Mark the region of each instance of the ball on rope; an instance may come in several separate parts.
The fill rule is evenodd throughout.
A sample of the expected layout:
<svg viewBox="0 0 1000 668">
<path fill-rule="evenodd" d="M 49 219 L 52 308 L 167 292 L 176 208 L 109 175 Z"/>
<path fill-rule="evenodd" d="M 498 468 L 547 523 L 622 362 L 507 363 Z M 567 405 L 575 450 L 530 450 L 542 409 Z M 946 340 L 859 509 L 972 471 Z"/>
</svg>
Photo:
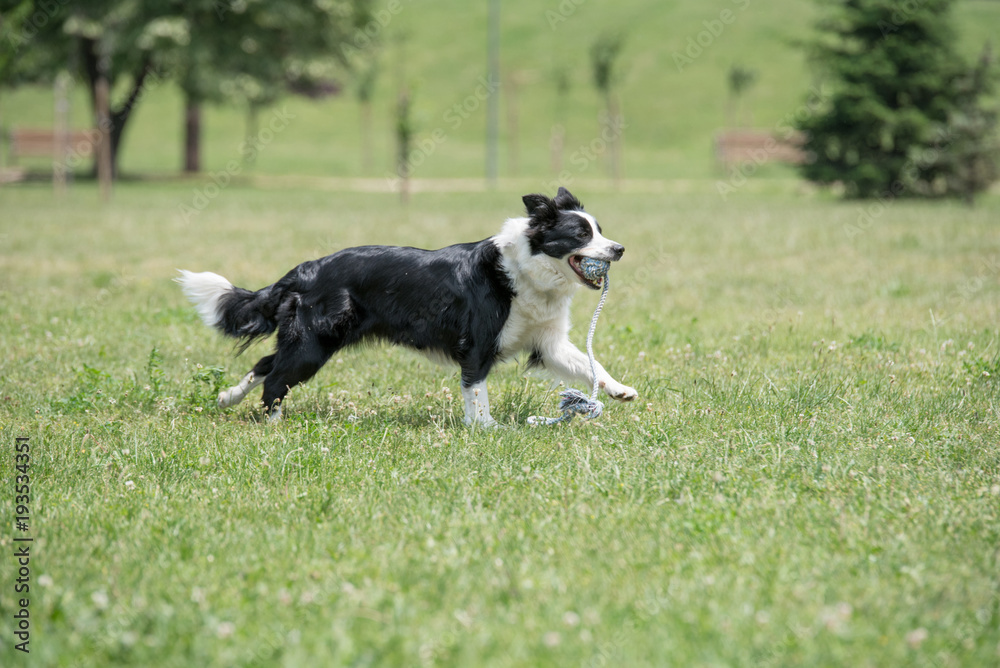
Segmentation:
<svg viewBox="0 0 1000 668">
<path fill-rule="evenodd" d="M 610 268 L 610 262 L 588 257 L 583 257 L 579 263 L 579 267 L 582 274 L 589 280 L 594 280 L 606 276 Z"/>
</svg>

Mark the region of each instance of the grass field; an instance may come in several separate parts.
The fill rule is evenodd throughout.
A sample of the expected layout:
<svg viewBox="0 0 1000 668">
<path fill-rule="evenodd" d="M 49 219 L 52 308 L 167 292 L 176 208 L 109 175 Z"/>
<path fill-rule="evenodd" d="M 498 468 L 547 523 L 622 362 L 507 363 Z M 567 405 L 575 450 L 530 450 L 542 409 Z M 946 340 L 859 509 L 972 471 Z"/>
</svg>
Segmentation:
<svg viewBox="0 0 1000 668">
<path fill-rule="evenodd" d="M 238 380 L 260 349 L 233 360 L 229 344 L 201 325 L 171 280 L 175 268 L 218 271 L 242 286 L 261 287 L 301 260 L 367 241 L 433 246 L 485 237 L 520 209 L 519 193 L 418 194 L 406 210 L 388 195 L 254 190 L 231 184 L 192 223 L 177 214 L 191 184 L 120 184 L 112 206 L 101 208 L 91 187 L 77 187 L 62 201 L 41 185 L 0 189 L 1 471 L 0 515 L 14 517 L 14 437 L 27 436 L 31 445 L 31 658 L 14 652 L 14 530 L 0 534 L 0 664 L 48 666 L 448 665 L 905 666 L 986 666 L 1000 663 L 1000 339 L 1000 239 L 996 231 L 1000 200 L 985 197 L 978 209 L 897 201 L 880 210 L 805 194 L 740 192 L 723 202 L 712 189 L 659 196 L 577 193 L 611 236 L 626 245 L 596 337 L 598 355 L 613 374 L 640 390 L 638 403 L 609 406 L 601 420 L 545 429 L 523 426 L 527 414 L 555 412 L 556 395 L 549 382 L 508 364 L 490 379 L 495 414 L 508 428 L 486 433 L 462 427 L 458 375 L 401 349 L 346 350 L 290 397 L 282 424 L 257 424 L 248 405 L 221 413 L 212 406 L 217 387 Z M 579 343 L 597 297 L 586 291 L 574 305 Z"/>
</svg>

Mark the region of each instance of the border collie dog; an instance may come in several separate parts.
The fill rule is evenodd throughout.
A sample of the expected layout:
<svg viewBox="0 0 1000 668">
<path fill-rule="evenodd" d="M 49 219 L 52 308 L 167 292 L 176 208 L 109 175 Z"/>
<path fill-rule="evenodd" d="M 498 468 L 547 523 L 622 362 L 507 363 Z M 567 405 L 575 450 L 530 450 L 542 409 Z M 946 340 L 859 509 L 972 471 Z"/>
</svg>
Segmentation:
<svg viewBox="0 0 1000 668">
<path fill-rule="evenodd" d="M 594 384 L 588 357 L 569 341 L 571 299 L 579 285 L 600 289 L 600 280 L 587 280 L 578 266 L 583 257 L 615 262 L 621 258 L 625 247 L 604 237 L 600 226 L 570 192 L 561 187 L 554 199 L 536 193 L 523 196 L 528 216 L 508 219 L 499 234 L 482 241 L 429 250 L 389 246 L 353 247 L 297 266 L 277 282 L 255 292 L 235 286 L 218 274 L 181 271 L 177 280 L 205 324 L 242 341 L 240 353 L 255 340 L 277 331 L 276 352 L 260 359 L 239 384 L 219 393 L 219 408 L 236 405 L 253 389 L 263 383 L 263 404 L 269 420 L 280 418 L 282 401 L 291 388 L 311 378 L 338 349 L 369 340 L 380 340 L 413 348 L 438 361 L 450 361 L 459 364 L 466 425 L 494 426 L 485 381 L 493 365 L 523 351 L 529 353 L 529 366 L 541 366 L 569 383 Z M 627 402 L 637 397 L 637 391 L 615 380 L 597 363 L 598 383 L 610 397 Z"/>
</svg>

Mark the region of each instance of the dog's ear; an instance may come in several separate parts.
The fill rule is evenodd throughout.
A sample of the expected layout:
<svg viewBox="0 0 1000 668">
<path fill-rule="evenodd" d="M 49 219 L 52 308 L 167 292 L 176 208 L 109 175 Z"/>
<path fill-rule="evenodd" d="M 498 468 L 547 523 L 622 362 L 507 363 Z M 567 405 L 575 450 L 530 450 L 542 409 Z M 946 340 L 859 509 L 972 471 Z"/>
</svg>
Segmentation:
<svg viewBox="0 0 1000 668">
<path fill-rule="evenodd" d="M 577 198 L 573 195 L 564 187 L 560 187 L 554 202 L 557 209 L 562 211 L 577 210 L 583 210 L 583 206 Z"/>
<path fill-rule="evenodd" d="M 556 204 L 550 199 L 544 195 L 538 194 L 529 194 L 522 197 L 528 214 L 535 223 L 555 222 L 557 211 Z"/>
</svg>

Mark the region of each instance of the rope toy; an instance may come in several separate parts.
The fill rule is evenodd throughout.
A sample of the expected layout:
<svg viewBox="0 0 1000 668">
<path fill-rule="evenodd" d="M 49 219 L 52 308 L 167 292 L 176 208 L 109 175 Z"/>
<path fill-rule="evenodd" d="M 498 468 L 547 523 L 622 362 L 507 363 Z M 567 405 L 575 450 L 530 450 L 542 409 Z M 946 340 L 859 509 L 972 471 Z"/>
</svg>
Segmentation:
<svg viewBox="0 0 1000 668">
<path fill-rule="evenodd" d="M 593 351 L 593 339 L 598 319 L 607 297 L 610 282 L 608 275 L 611 262 L 585 257 L 579 263 L 580 272 L 590 281 L 602 280 L 602 294 L 593 316 L 587 338 L 587 351 L 593 378 L 593 386 L 591 396 L 587 397 L 582 391 L 572 388 L 559 393 L 562 398 L 559 405 L 562 415 L 556 418 L 549 418 L 542 416 L 531 416 L 527 418 L 528 425 L 551 425 L 570 420 L 578 414 L 587 419 L 598 418 L 603 413 L 604 404 L 598 399 L 599 385 L 595 357 Z"/>
</svg>

